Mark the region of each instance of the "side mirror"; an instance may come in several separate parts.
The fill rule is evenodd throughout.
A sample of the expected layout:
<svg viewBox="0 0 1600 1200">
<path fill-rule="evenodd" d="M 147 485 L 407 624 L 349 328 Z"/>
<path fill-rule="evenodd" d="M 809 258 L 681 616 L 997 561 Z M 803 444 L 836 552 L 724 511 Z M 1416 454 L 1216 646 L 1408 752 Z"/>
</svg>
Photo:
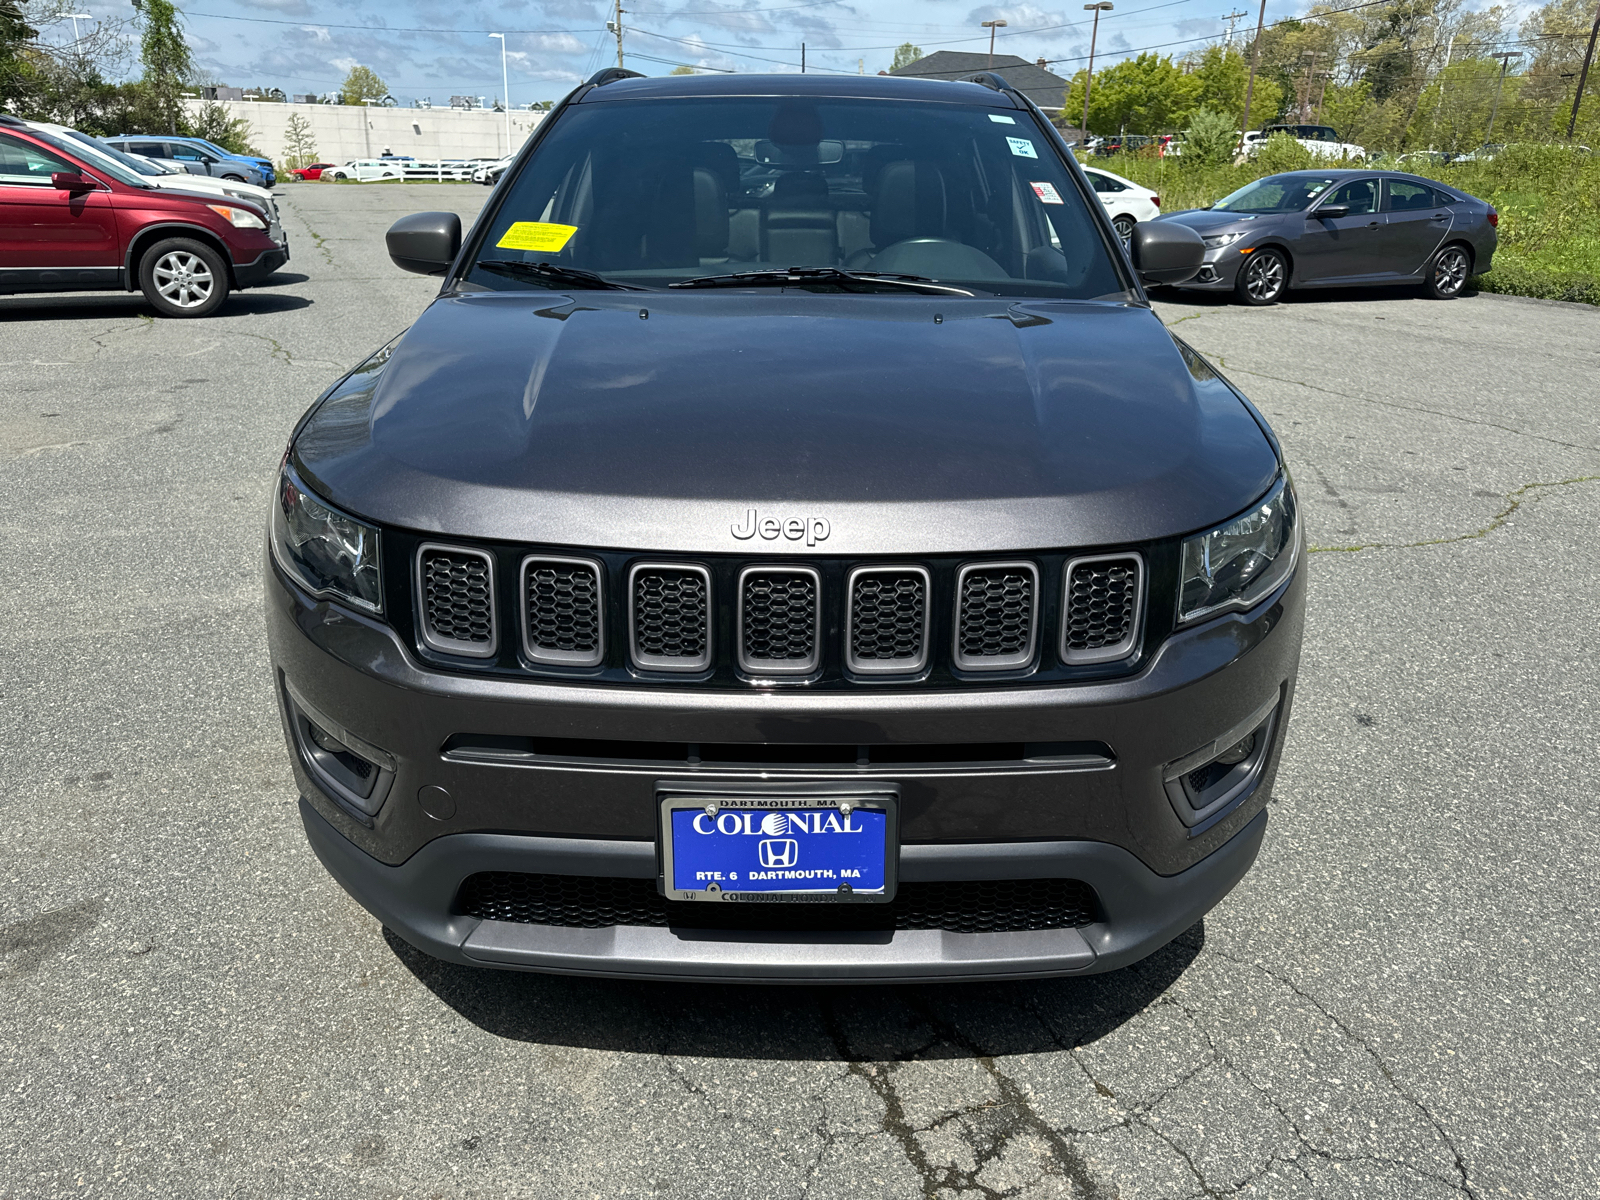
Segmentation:
<svg viewBox="0 0 1600 1200">
<path fill-rule="evenodd" d="M 422 212 L 403 217 L 393 224 L 386 234 L 386 246 L 392 261 L 403 270 L 426 275 L 439 275 L 446 272 L 459 253 L 462 237 L 461 222 L 458 214 L 451 212 Z"/>
<path fill-rule="evenodd" d="M 1129 245 L 1132 261 L 1142 280 L 1147 283 L 1173 284 L 1185 282 L 1198 274 L 1204 262 L 1205 246 L 1201 236 L 1187 225 L 1172 221 L 1155 220 L 1135 224 Z"/>
<path fill-rule="evenodd" d="M 1347 205 L 1332 205 L 1324 204 L 1310 214 L 1310 219 L 1316 220 L 1341 218 L 1349 215 L 1351 208 Z"/>
<path fill-rule="evenodd" d="M 54 172 L 51 176 L 52 186 L 60 190 L 64 190 L 74 194 L 79 194 L 97 189 L 97 184 L 77 171 L 72 172 Z"/>
</svg>

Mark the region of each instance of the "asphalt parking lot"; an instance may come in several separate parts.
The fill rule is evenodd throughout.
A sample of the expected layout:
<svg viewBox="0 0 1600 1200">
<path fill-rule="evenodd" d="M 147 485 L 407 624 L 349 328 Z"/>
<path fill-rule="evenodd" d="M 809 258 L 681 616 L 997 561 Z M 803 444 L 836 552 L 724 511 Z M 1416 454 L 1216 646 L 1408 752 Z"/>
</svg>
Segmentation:
<svg viewBox="0 0 1600 1200">
<path fill-rule="evenodd" d="M 1480 296 L 1444 304 L 1385 294 L 1321 297 L 1253 311 L 1206 300 L 1162 299 L 1160 316 L 1253 396 L 1283 437 L 1316 548 L 1304 667 L 1266 845 L 1255 871 L 1201 924 L 1137 968 L 1091 979 L 920 988 L 762 989 L 609 982 L 473 971 L 431 961 L 391 938 L 331 881 L 304 842 L 269 683 L 260 601 L 262 528 L 272 476 L 295 418 L 331 379 L 412 321 L 434 286 L 387 263 L 381 232 L 403 212 L 452 206 L 470 217 L 487 193 L 471 186 L 298 187 L 279 189 L 294 259 L 269 287 L 242 294 L 210 321 L 158 321 L 139 296 L 0 297 L 0 595 L 0 1196 L 853 1197 L 1577 1197 L 1600 1193 L 1600 900 L 1595 731 L 1600 720 L 1600 309 Z"/>
</svg>

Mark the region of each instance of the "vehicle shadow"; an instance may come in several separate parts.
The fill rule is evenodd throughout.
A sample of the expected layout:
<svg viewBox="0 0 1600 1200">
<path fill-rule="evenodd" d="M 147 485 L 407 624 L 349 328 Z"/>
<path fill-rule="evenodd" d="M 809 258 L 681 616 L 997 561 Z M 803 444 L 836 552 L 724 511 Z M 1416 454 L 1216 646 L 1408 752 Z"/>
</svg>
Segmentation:
<svg viewBox="0 0 1600 1200">
<path fill-rule="evenodd" d="M 1295 305 L 1315 305 L 1333 303 L 1350 303 L 1379 304 L 1420 299 L 1419 288 L 1412 286 L 1378 286 L 1372 287 L 1321 288 L 1287 292 L 1279 304 L 1267 308 Z M 1158 287 L 1149 292 L 1151 300 L 1163 304 L 1196 309 L 1237 308 L 1248 311 L 1250 306 L 1239 303 L 1231 293 L 1194 291 L 1169 287 Z M 1479 289 L 1470 285 L 1460 293 L 1460 299 L 1470 299 L 1479 295 Z"/>
<path fill-rule="evenodd" d="M 40 294 L 0 298 L 0 318 L 8 322 L 34 321 L 99 320 L 114 318 L 149 317 L 163 322 L 185 318 L 168 318 L 161 315 L 139 294 L 86 295 L 82 293 L 59 295 Z M 262 293 L 253 290 L 231 295 L 212 318 L 198 318 L 201 328 L 209 319 L 272 314 L 310 307 L 315 301 L 301 296 Z"/>
<path fill-rule="evenodd" d="M 848 987 L 764 986 L 595 979 L 466 967 L 433 959 L 385 928 L 384 936 L 399 962 L 445 1004 L 489 1034 L 512 1040 L 597 1050 L 718 1058 L 856 1062 L 1060 1052 L 1101 1039 L 1155 1003 L 1187 969 L 1205 945 L 1203 920 L 1154 955 L 1123 970 L 1095 976 L 1008 982 Z"/>
</svg>

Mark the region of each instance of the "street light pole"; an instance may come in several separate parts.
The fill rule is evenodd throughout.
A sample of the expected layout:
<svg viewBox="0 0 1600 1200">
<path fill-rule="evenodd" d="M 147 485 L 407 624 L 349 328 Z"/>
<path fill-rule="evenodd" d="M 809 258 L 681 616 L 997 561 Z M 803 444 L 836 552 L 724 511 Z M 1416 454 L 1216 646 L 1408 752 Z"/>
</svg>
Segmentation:
<svg viewBox="0 0 1600 1200">
<path fill-rule="evenodd" d="M 71 19 L 73 23 L 74 37 L 74 44 L 81 40 L 78 27 L 78 22 L 80 19 L 89 20 L 94 20 L 93 14 L 71 13 L 65 15 Z"/>
<path fill-rule="evenodd" d="M 1600 5 L 1597 5 L 1596 17 L 1577 85 L 1566 137 L 1570 141 L 1573 137 L 1581 100 L 1594 54 L 1597 36 L 1600 36 Z"/>
<path fill-rule="evenodd" d="M 1007 21 L 1002 19 L 981 22 L 981 27 L 990 29 L 990 41 L 988 59 L 988 67 L 992 69 L 993 64 L 995 37 L 995 31 L 997 27 L 1007 27 Z"/>
<path fill-rule="evenodd" d="M 1114 6 L 1107 0 L 1100 0 L 1096 3 L 1086 4 L 1083 7 L 1085 11 L 1093 11 L 1094 15 L 1091 37 L 1091 45 L 1085 82 L 1085 90 L 1082 125 L 1085 145 L 1088 144 L 1089 134 L 1088 125 L 1090 94 L 1092 85 L 1093 67 L 1099 15 L 1101 11 L 1112 11 Z"/>
<path fill-rule="evenodd" d="M 1501 60 L 1501 69 L 1497 82 L 1496 92 L 1484 141 L 1485 145 L 1489 144 L 1492 140 L 1492 134 L 1503 87 L 1503 81 L 1509 65 L 1509 60 L 1524 58 L 1524 52 L 1496 52 L 1490 56 Z"/>
<path fill-rule="evenodd" d="M 491 33 L 489 37 L 500 40 L 502 64 L 503 89 L 502 94 L 503 98 L 506 144 L 506 155 L 510 154 L 512 149 L 511 142 L 510 106 L 506 51 L 506 39 L 504 33 Z"/>
</svg>

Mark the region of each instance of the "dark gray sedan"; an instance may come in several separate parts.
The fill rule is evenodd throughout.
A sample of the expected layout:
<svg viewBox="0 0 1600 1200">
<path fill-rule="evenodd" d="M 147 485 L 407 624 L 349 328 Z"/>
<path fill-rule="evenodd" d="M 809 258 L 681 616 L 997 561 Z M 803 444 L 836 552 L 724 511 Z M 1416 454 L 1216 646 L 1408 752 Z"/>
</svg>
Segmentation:
<svg viewBox="0 0 1600 1200">
<path fill-rule="evenodd" d="M 1366 170 L 1305 170 L 1263 177 L 1206 208 L 1171 213 L 1159 220 L 1186 224 L 1201 235 L 1207 248 L 1202 272 L 1182 287 L 1208 291 L 1231 291 L 1246 305 L 1277 303 L 1287 290 L 1329 286 L 1420 285 L 1425 294 L 1444 300 L 1460 295 L 1472 275 L 1489 271 L 1497 240 L 1498 212 L 1487 202 L 1440 183 L 1404 173 Z"/>
</svg>

